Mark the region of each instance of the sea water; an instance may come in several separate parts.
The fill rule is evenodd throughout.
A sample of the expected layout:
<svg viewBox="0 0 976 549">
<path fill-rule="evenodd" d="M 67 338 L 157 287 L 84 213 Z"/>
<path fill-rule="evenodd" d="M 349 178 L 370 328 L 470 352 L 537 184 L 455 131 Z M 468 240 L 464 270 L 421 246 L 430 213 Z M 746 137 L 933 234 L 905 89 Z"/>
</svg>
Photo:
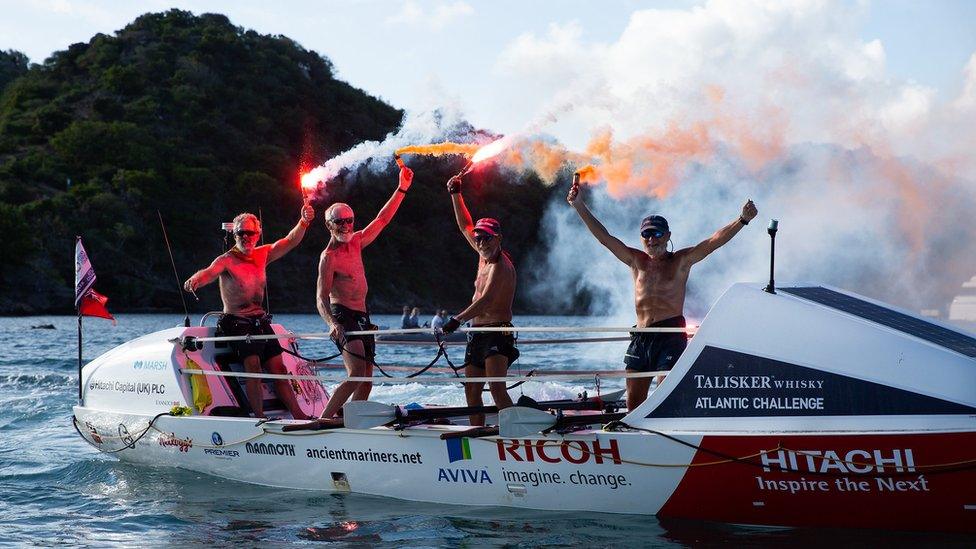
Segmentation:
<svg viewBox="0 0 976 549">
<path fill-rule="evenodd" d="M 81 439 L 71 426 L 71 409 L 77 398 L 76 318 L 72 317 L 34 317 L 0 318 L 0 340 L 4 345 L 0 363 L 0 544 L 96 546 L 231 545 L 254 546 L 271 542 L 302 544 L 322 542 L 356 546 L 418 547 L 498 546 L 593 546 L 780 545 L 802 543 L 843 543 L 863 545 L 934 542 L 965 545 L 970 539 L 938 535 L 892 533 L 872 531 L 750 528 L 692 521 L 668 521 L 650 516 L 540 511 L 427 504 L 353 494 L 336 494 L 272 488 L 239 483 L 185 470 L 125 464 L 97 451 Z M 626 342 L 590 344 L 521 345 L 522 356 L 511 372 L 552 369 L 593 370 L 620 369 Z M 182 323 L 181 315 L 118 315 L 118 326 L 102 319 L 84 319 L 84 357 L 86 361 L 134 337 Z M 457 385 L 376 385 L 372 399 L 389 403 L 463 404 L 463 394 Z M 576 397 L 580 392 L 597 393 L 593 377 L 573 382 L 529 382 L 512 392 L 540 399 Z M 381 345 L 378 349 L 378 363 L 425 366 L 435 354 L 433 347 Z M 524 316 L 514 320 L 520 326 L 605 326 L 620 323 L 593 317 Z M 324 331 L 326 327 L 316 315 L 279 315 L 274 319 L 295 332 Z M 311 358 L 334 353 L 331 342 L 303 342 L 302 353 Z M 378 315 L 373 319 L 376 324 L 399 327 L 399 316 Z M 525 339 L 580 337 L 576 334 L 525 334 Z M 457 365 L 463 361 L 463 347 L 449 347 L 449 355 Z M 621 381 L 603 380 L 600 392 L 622 387 Z M 56 329 L 31 329 L 34 325 L 50 324 Z"/>
</svg>

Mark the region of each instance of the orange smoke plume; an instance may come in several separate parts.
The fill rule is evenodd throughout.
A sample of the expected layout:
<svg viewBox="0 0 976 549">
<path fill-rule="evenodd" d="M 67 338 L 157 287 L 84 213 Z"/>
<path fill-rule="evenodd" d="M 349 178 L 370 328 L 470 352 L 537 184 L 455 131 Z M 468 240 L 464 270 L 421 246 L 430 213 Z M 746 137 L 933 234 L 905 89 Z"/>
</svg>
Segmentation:
<svg viewBox="0 0 976 549">
<path fill-rule="evenodd" d="M 411 145 L 399 148 L 395 152 L 396 155 L 409 154 L 419 154 L 431 156 L 438 156 L 452 154 L 458 154 L 470 157 L 476 153 L 479 149 L 481 145 L 473 144 L 465 144 L 449 142 L 423 145 Z"/>
<path fill-rule="evenodd" d="M 598 182 L 600 176 L 596 167 L 592 164 L 588 164 L 575 171 L 580 177 L 580 182 L 583 183 L 594 184 Z"/>
</svg>

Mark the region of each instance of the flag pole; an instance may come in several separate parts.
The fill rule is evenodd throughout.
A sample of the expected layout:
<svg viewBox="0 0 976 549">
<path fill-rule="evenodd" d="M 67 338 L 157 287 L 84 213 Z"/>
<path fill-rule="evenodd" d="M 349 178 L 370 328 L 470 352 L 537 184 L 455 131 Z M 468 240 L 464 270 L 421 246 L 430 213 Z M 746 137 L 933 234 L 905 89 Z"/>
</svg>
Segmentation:
<svg viewBox="0 0 976 549">
<path fill-rule="evenodd" d="M 82 316 L 79 308 L 78 312 L 77 323 L 78 351 L 78 395 L 79 405 L 83 405 L 83 396 L 82 391 L 83 387 L 82 376 L 83 363 L 82 354 Z"/>
<path fill-rule="evenodd" d="M 76 236 L 75 259 L 75 301 L 77 317 L 77 337 L 78 359 L 78 401 L 79 405 L 83 405 L 83 383 L 82 378 L 83 360 L 82 356 L 83 350 L 82 321 L 82 316 L 78 291 L 80 265 L 78 259 L 78 251 L 81 244 L 81 235 Z"/>
</svg>

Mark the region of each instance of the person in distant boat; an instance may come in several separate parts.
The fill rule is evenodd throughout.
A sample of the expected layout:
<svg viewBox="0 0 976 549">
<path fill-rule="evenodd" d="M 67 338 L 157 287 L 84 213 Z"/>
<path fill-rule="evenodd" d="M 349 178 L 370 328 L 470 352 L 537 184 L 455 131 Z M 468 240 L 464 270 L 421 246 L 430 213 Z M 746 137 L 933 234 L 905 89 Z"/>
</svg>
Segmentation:
<svg viewBox="0 0 976 549">
<path fill-rule="evenodd" d="M 635 286 L 636 327 L 686 327 L 683 311 L 687 282 L 691 267 L 729 241 L 757 215 L 758 211 L 751 199 L 746 202 L 737 218 L 697 245 L 671 252 L 666 249 L 671 236 L 667 220 L 659 215 L 649 215 L 642 220 L 639 230 L 644 250 L 632 249 L 610 234 L 591 212 L 579 196 L 579 182 L 574 181 L 567 198 L 593 236 L 622 262 L 630 267 Z M 627 371 L 634 372 L 669 371 L 687 346 L 687 333 L 659 333 L 632 333 L 631 342 L 624 359 Z M 650 377 L 626 379 L 628 409 L 632 410 L 646 399 L 650 383 Z M 659 384 L 665 377 L 661 375 L 656 377 Z"/>
<path fill-rule="evenodd" d="M 479 256 L 479 260 L 472 303 L 462 311 L 448 319 L 442 328 L 445 333 L 453 333 L 465 322 L 472 321 L 474 327 L 512 327 L 512 307 L 516 286 L 516 272 L 510 257 L 502 248 L 502 235 L 499 222 L 492 218 L 481 218 L 474 224 L 461 195 L 461 178 L 455 175 L 448 182 L 447 187 L 451 197 L 457 224 L 463 236 Z M 504 377 L 509 367 L 519 356 L 513 332 L 469 333 L 464 365 L 466 377 Z M 489 383 L 489 389 L 496 406 L 500 409 L 513 406 L 504 382 Z M 468 406 L 481 406 L 484 383 L 465 383 L 465 393 Z M 470 425 L 484 425 L 485 418 L 483 414 L 475 414 L 470 417 Z"/>
<path fill-rule="evenodd" d="M 435 329 L 439 329 L 443 327 L 445 320 L 444 311 L 439 311 L 435 310 L 435 314 L 430 321 L 430 327 Z"/>
<path fill-rule="evenodd" d="M 375 329 L 368 316 L 366 301 L 368 287 L 362 260 L 362 250 L 373 242 L 393 218 L 411 185 L 414 173 L 408 167 L 401 167 L 399 174 L 398 187 L 373 220 L 362 230 L 354 232 L 354 213 L 349 205 L 337 202 L 327 209 L 325 219 L 332 238 L 321 254 L 317 287 L 317 310 L 330 328 L 330 335 L 341 352 L 346 370 L 350 377 L 368 377 L 372 375 L 375 353 L 375 339 L 373 335 L 346 336 L 344 332 Z M 327 419 L 333 418 L 350 396 L 355 400 L 367 400 L 373 385 L 369 382 L 344 381 L 335 389 L 321 417 Z"/>
<path fill-rule="evenodd" d="M 233 221 L 235 244 L 230 250 L 219 256 L 208 267 L 197 272 L 185 281 L 184 288 L 192 293 L 218 279 L 223 308 L 223 313 L 217 323 L 221 336 L 272 335 L 271 316 L 263 308 L 266 283 L 266 265 L 286 255 L 301 242 L 309 225 L 314 218 L 314 209 L 308 203 L 302 207 L 300 220 L 285 237 L 269 245 L 258 245 L 262 230 L 260 220 L 251 213 L 241 213 Z M 262 364 L 269 373 L 288 374 L 281 358 L 282 349 L 277 339 L 248 341 L 230 341 L 230 346 L 249 373 L 262 373 Z M 287 380 L 275 380 L 274 385 L 278 396 L 296 419 L 308 419 L 297 402 L 294 391 Z M 255 417 L 264 417 L 262 380 L 249 378 L 245 382 L 247 397 Z"/>
<path fill-rule="evenodd" d="M 420 310 L 418 307 L 414 307 L 411 312 L 408 322 L 408 328 L 420 328 Z"/>
<path fill-rule="evenodd" d="M 408 305 L 404 305 L 402 309 L 401 325 L 401 329 L 405 329 L 410 328 L 410 313 L 411 309 Z"/>
</svg>

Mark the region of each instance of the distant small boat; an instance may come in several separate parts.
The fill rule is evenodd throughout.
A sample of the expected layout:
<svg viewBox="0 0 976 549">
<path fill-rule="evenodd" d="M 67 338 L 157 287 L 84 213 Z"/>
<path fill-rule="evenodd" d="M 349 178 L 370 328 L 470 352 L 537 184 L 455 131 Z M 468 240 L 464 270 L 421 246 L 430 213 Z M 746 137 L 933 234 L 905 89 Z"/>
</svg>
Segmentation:
<svg viewBox="0 0 976 549">
<path fill-rule="evenodd" d="M 32 324 L 31 329 L 56 329 L 56 327 L 52 324 L 39 324 L 37 325 L 33 325 Z"/>
</svg>

